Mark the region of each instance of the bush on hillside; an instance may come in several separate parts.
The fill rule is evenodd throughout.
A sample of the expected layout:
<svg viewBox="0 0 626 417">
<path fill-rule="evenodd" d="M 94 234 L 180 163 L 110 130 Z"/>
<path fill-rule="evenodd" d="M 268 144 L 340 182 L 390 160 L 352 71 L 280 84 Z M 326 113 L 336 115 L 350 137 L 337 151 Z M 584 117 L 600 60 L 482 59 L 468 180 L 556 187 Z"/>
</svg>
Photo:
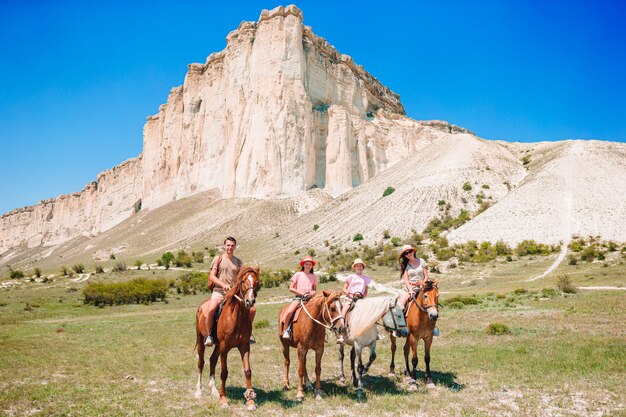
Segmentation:
<svg viewBox="0 0 626 417">
<path fill-rule="evenodd" d="M 166 299 L 166 295 L 169 285 L 168 281 L 164 279 L 159 279 L 149 280 L 145 278 L 138 278 L 130 281 L 114 283 L 100 282 L 89 282 L 83 290 L 84 303 L 98 306 L 148 303 Z"/>
</svg>

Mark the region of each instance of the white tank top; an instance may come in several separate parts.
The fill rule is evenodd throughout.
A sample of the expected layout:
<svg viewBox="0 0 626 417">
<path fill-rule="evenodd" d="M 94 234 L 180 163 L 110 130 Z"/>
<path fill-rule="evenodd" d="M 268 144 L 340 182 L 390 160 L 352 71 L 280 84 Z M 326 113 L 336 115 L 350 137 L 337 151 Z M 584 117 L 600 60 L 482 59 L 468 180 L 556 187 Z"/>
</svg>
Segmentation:
<svg viewBox="0 0 626 417">
<path fill-rule="evenodd" d="M 406 269 L 408 276 L 409 281 L 412 285 L 416 285 L 419 281 L 424 279 L 424 268 L 426 264 L 424 259 L 418 257 L 419 263 L 418 267 L 414 267 L 407 263 L 407 269 Z"/>
</svg>

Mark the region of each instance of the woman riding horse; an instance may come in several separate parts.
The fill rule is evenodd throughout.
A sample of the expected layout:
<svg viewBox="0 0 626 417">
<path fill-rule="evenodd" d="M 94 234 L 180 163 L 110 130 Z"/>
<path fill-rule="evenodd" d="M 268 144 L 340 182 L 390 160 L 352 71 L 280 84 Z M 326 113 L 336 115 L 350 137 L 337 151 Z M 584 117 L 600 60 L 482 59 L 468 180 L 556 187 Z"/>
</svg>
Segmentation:
<svg viewBox="0 0 626 417">
<path fill-rule="evenodd" d="M 249 358 L 250 352 L 249 340 L 252 332 L 252 321 L 249 310 L 254 306 L 259 286 L 259 267 L 242 267 L 239 272 L 232 288 L 225 295 L 221 311 L 215 327 L 213 326 L 212 337 L 215 344 L 214 350 L 210 357 L 210 385 L 213 395 L 217 395 L 214 378 L 218 355 L 221 360 L 221 387 L 219 395 L 222 406 L 228 406 L 225 388 L 228 374 L 227 361 L 227 355 L 231 349 L 237 348 L 241 354 L 246 382 L 246 390 L 244 395 L 249 410 L 256 410 L 255 401 L 256 395 L 252 387 L 250 362 Z M 196 396 L 201 396 L 202 378 L 202 373 L 205 361 L 204 357 L 205 347 L 204 342 L 207 336 L 205 322 L 208 309 L 208 299 L 198 307 L 196 318 L 196 326 L 199 374 L 196 389 Z"/>
</svg>

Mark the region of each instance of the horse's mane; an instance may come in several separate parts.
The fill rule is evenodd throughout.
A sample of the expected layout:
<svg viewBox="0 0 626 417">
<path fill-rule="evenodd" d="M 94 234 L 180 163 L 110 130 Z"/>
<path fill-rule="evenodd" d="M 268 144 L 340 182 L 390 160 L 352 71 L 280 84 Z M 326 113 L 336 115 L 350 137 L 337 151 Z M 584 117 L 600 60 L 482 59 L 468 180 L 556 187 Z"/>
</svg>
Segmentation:
<svg viewBox="0 0 626 417">
<path fill-rule="evenodd" d="M 259 267 L 242 266 L 239 271 L 231 288 L 228 292 L 225 293 L 225 298 L 224 302 L 231 299 L 234 295 L 237 290 L 237 288 L 240 283 L 248 273 L 252 272 L 258 276 L 259 272 Z"/>
<path fill-rule="evenodd" d="M 333 291 L 321 291 L 317 292 L 315 296 L 310 299 L 305 305 L 318 306 L 316 305 L 320 304 L 325 301 L 326 297 L 327 296 L 323 293 L 326 292 L 328 295 L 329 301 L 333 301 L 334 299 L 338 299 L 341 295 L 341 293 Z"/>
<path fill-rule="evenodd" d="M 349 318 L 349 331 L 348 338 L 354 340 L 370 328 L 375 325 L 376 321 L 381 318 L 388 309 L 391 302 L 393 301 L 394 297 L 368 297 L 357 302 Z"/>
</svg>

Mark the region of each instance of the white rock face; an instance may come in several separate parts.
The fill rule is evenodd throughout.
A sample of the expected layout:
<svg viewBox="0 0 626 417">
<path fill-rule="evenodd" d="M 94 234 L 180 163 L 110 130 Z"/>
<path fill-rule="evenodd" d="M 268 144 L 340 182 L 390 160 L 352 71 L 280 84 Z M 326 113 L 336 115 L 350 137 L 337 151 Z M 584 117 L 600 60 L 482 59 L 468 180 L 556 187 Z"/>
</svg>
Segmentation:
<svg viewBox="0 0 626 417">
<path fill-rule="evenodd" d="M 227 36 L 227 46 L 223 51 L 210 55 L 204 64 L 190 64 L 183 86 L 172 89 L 167 101 L 156 115 L 148 117 L 143 132 L 144 147 L 141 155 L 99 175 L 96 183 L 89 184 L 82 192 L 43 201 L 38 205 L 12 211 L 0 217 L 0 253 L 25 243 L 28 247 L 59 244 L 79 235 L 95 235 L 118 224 L 140 209 L 153 209 L 175 200 L 216 188 L 222 197 L 246 197 L 267 198 L 293 196 L 313 187 L 323 188 L 333 196 L 346 192 L 447 133 L 459 133 L 465 131 L 442 122 L 422 123 L 406 118 L 398 96 L 353 62 L 349 56 L 341 54 L 302 23 L 302 13 L 295 5 L 262 12 L 258 22 L 245 22 Z"/>
</svg>

